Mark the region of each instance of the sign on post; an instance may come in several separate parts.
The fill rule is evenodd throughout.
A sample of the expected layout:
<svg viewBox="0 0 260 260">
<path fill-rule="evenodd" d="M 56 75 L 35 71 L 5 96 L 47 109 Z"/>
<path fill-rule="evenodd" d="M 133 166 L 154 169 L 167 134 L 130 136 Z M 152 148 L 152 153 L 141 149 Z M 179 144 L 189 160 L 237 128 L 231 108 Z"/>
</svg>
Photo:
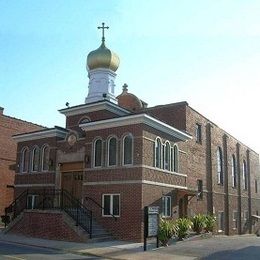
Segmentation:
<svg viewBox="0 0 260 260">
<path fill-rule="evenodd" d="M 148 206 L 144 208 L 144 251 L 146 251 L 147 247 L 147 238 L 156 237 L 157 241 L 157 247 L 159 247 L 158 235 L 159 219 L 159 207 L 157 206 Z"/>
</svg>

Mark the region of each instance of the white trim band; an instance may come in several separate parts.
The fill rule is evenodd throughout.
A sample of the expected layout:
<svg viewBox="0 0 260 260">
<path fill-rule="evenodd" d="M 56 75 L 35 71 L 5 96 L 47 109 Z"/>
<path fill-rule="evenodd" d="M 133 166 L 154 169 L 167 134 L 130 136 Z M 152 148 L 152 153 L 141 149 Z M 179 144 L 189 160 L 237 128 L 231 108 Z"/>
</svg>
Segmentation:
<svg viewBox="0 0 260 260">
<path fill-rule="evenodd" d="M 102 102 L 98 102 L 87 104 L 76 106 L 70 108 L 60 109 L 59 111 L 60 113 L 65 115 L 66 116 L 71 116 L 86 113 L 98 111 L 102 110 L 106 110 L 111 112 L 120 116 L 123 116 L 131 113 L 129 111 L 110 102 L 104 101 Z"/>
<path fill-rule="evenodd" d="M 52 128 L 54 129 L 42 130 L 35 132 L 23 134 L 16 135 L 12 137 L 15 141 L 22 142 L 27 141 L 36 140 L 44 138 L 56 137 L 65 138 L 68 132 L 68 130 L 64 129 Z"/>
<path fill-rule="evenodd" d="M 14 185 L 15 188 L 24 187 L 55 187 L 55 184 L 18 184 Z"/>
<path fill-rule="evenodd" d="M 171 188 L 184 189 L 188 189 L 187 187 L 183 186 L 182 186 L 171 184 L 157 182 L 144 180 L 129 180 L 127 181 L 112 181 L 94 182 L 84 182 L 83 185 L 85 186 L 89 186 L 106 185 L 117 185 L 134 184 L 144 184 L 158 186 Z"/>
<path fill-rule="evenodd" d="M 155 129 L 170 135 L 177 138 L 182 141 L 186 141 L 187 140 L 192 139 L 192 136 L 165 123 L 150 116 L 146 114 L 138 114 L 134 115 L 131 115 L 122 117 L 103 120 L 92 122 L 85 123 L 78 125 L 85 131 L 91 131 L 104 129 L 117 127 L 129 125 L 140 124 L 144 124 L 149 126 Z"/>
</svg>

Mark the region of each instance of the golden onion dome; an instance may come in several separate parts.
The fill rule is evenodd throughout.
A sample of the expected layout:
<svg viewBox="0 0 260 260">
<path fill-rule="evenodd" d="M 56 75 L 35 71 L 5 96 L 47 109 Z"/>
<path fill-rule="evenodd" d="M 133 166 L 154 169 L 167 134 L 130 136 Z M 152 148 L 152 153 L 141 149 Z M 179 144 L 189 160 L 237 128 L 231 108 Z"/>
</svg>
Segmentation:
<svg viewBox="0 0 260 260">
<path fill-rule="evenodd" d="M 113 52 L 105 46 L 104 41 L 102 38 L 102 43 L 100 47 L 99 48 L 95 50 L 90 52 L 87 57 L 87 69 L 90 70 L 96 69 L 99 68 L 104 68 L 109 69 L 115 72 L 118 69 L 120 61 L 118 55 Z"/>
</svg>

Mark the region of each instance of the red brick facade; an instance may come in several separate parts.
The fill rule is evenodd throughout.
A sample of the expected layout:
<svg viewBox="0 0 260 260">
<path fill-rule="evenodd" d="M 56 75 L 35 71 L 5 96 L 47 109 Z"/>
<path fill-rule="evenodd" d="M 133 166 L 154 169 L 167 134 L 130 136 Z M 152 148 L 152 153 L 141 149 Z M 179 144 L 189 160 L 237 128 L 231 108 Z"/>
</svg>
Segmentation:
<svg viewBox="0 0 260 260">
<path fill-rule="evenodd" d="M 162 197 L 171 197 L 171 212 L 169 217 L 174 218 L 202 213 L 214 214 L 218 217 L 223 211 L 224 227 L 217 226 L 217 230 L 226 234 L 240 234 L 252 231 L 251 218 L 245 219 L 246 215 L 251 216 L 260 212 L 260 200 L 259 191 L 255 191 L 255 181 L 260 184 L 259 155 L 250 149 L 193 109 L 185 102 L 150 108 L 145 108 L 137 113 L 128 112 L 119 107 L 112 111 L 110 102 L 104 101 L 98 105 L 107 105 L 109 109 L 88 112 L 88 105 L 76 107 L 80 111 L 76 114 L 73 107 L 62 111 L 67 117 L 66 129 L 62 130 L 63 136 L 53 136 L 46 138 L 36 133 L 30 141 L 26 136 L 18 137 L 17 165 L 21 160 L 21 151 L 27 146 L 31 153 L 35 146 L 41 148 L 48 144 L 50 151 L 49 159 L 51 163 L 48 171 L 42 171 L 23 173 L 17 167 L 16 178 L 16 196 L 26 189 L 34 190 L 38 189 L 67 188 L 84 203 L 87 208 L 92 211 L 94 219 L 116 238 L 134 241 L 143 241 L 143 208 L 150 205 L 159 206 L 162 210 Z M 172 160 L 170 168 L 156 166 L 155 143 L 159 139 L 163 148 L 168 143 L 172 155 L 177 146 L 178 169 L 174 170 Z M 109 197 L 110 207 L 114 207 L 113 196 L 119 196 L 119 210 L 116 220 L 110 215 L 104 214 L 105 209 L 100 208 L 97 204 L 105 207 L 105 196 Z M 133 144 L 131 152 L 132 163 L 124 165 L 124 141 L 126 136 L 130 136 Z M 109 167 L 109 141 L 111 137 L 115 138 L 115 165 Z M 222 164 L 223 182 L 218 184 L 218 168 L 217 153 L 219 147 L 222 153 Z M 96 140 L 101 140 L 100 164 L 95 168 L 95 155 L 94 148 Z M 236 187 L 232 187 L 232 166 L 231 161 L 233 154 L 236 159 Z M 242 187 L 244 180 L 242 173 L 243 161 L 247 164 L 246 175 L 248 186 L 245 191 Z M 202 181 L 203 190 L 200 197 L 196 196 L 198 188 L 198 180 Z M 63 185 L 68 185 L 64 178 L 72 174 L 70 187 Z M 200 128 L 201 133 L 200 140 L 196 138 L 196 126 Z M 235 211 L 239 213 L 236 225 L 233 216 Z M 76 140 L 71 143 L 69 138 L 71 134 L 76 136 Z M 161 151 L 161 157 L 166 159 L 166 150 Z M 89 119 L 89 123 L 84 122 L 80 127 L 81 119 Z M 160 164 L 167 165 L 165 159 Z M 78 178 L 81 171 L 83 178 Z"/>
<path fill-rule="evenodd" d="M 42 127 L 22 120 L 7 116 L 3 114 L 3 108 L 0 107 L 0 134 L 1 132 L 0 139 L 0 195 L 1 193 L 0 200 L 0 215 L 3 215 L 5 207 L 7 207 L 12 201 L 14 197 L 13 188 L 7 188 L 7 185 L 13 186 L 14 182 L 14 171 L 9 169 L 10 165 L 15 165 L 16 157 L 17 143 L 12 139 L 12 135 L 20 133 L 30 132 L 44 128 Z"/>
</svg>

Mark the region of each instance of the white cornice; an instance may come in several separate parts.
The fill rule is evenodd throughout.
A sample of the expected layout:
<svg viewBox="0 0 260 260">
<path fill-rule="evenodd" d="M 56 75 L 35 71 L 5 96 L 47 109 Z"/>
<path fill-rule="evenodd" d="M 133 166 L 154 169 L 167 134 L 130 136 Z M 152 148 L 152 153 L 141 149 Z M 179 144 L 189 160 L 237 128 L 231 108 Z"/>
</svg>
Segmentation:
<svg viewBox="0 0 260 260">
<path fill-rule="evenodd" d="M 109 119 L 92 122 L 84 123 L 85 124 L 80 124 L 80 127 L 85 131 L 89 131 L 98 130 L 117 127 L 128 125 L 139 124 L 145 124 L 153 128 L 162 132 L 170 135 L 177 138 L 182 141 L 185 141 L 192 138 L 190 135 L 183 132 L 169 125 L 150 116 L 146 114 L 135 114 L 137 115 L 133 115 L 116 118 Z"/>
<path fill-rule="evenodd" d="M 165 187 L 170 188 L 182 189 L 187 190 L 187 188 L 186 186 L 182 186 L 171 184 L 157 182 L 145 180 L 128 180 L 122 181 L 123 180 L 119 181 L 109 181 L 91 182 L 84 182 L 83 185 L 86 186 L 90 186 L 107 185 L 121 185 L 138 184 L 145 184 L 149 185 Z"/>
<path fill-rule="evenodd" d="M 127 110 L 118 106 L 117 105 L 110 102 L 104 101 L 103 102 L 99 102 L 95 103 L 76 106 L 59 110 L 60 113 L 65 115 L 66 116 L 71 116 L 86 113 L 98 111 L 102 110 L 106 110 L 116 114 L 116 115 L 123 116 L 130 114 L 131 113 Z"/>
<path fill-rule="evenodd" d="M 29 133 L 21 134 L 13 136 L 13 139 L 18 142 L 21 142 L 34 140 L 46 138 L 56 137 L 65 138 L 68 132 L 66 129 L 53 128 L 51 129 L 45 130 Z"/>
</svg>

